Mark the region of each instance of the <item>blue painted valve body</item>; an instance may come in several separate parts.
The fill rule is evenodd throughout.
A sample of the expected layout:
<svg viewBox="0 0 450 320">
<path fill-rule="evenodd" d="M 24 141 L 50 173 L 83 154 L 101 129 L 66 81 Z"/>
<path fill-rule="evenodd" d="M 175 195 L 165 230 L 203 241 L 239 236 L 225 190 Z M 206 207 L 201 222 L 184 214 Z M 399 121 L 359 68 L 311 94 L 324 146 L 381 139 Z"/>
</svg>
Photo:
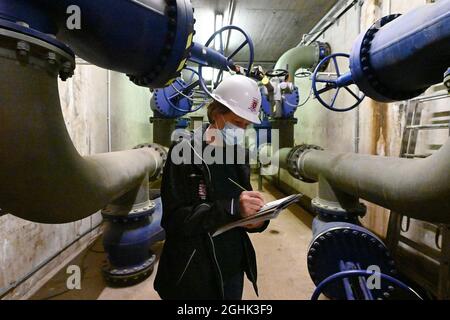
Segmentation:
<svg viewBox="0 0 450 320">
<path fill-rule="evenodd" d="M 388 299 L 397 295 L 407 293 L 409 297 L 422 299 L 413 289 L 400 280 L 393 258 L 382 240 L 373 233 L 361 225 L 358 217 L 365 212 L 365 207 L 361 205 L 361 211 L 350 214 L 341 210 L 336 210 L 317 205 L 317 201 L 313 200 L 312 205 L 317 214 L 312 223 L 313 238 L 309 246 L 307 260 L 309 274 L 317 287 L 312 297 L 314 301 L 322 293 L 330 299 L 349 300 L 371 300 Z"/>
<path fill-rule="evenodd" d="M 158 241 L 162 241 L 165 237 L 165 233 L 161 226 L 162 209 L 160 197 L 155 200 L 155 206 L 148 210 L 139 214 L 123 216 L 108 215 L 106 212 L 102 212 L 104 218 L 105 228 L 103 235 L 103 245 L 107 254 L 108 261 L 103 268 L 103 273 L 107 281 L 113 285 L 129 285 L 140 281 L 150 275 L 156 260 L 155 255 L 149 248 Z"/>
<path fill-rule="evenodd" d="M 385 17 L 366 32 L 360 35 L 354 44 L 350 58 L 351 77 L 354 83 L 368 96 L 377 101 L 388 102 L 409 99 L 421 94 L 431 85 L 442 82 L 444 72 L 450 66 L 450 1 L 440 1 L 433 4 L 429 4 L 413 10 L 401 16 L 395 15 Z M 347 85 L 343 81 L 342 86 Z"/>
<path fill-rule="evenodd" d="M 193 41 L 194 27 L 193 9 L 189 0 L 68 0 L 0 0 L 0 28 L 11 30 L 40 39 L 58 47 L 73 55 L 73 53 L 87 61 L 101 67 L 127 74 L 135 84 L 152 88 L 164 88 L 173 82 L 180 74 L 189 58 L 195 59 L 195 52 L 210 65 L 228 66 L 231 62 L 227 58 L 210 48 L 206 56 L 195 50 L 191 52 L 194 45 Z M 72 28 L 68 23 L 73 14 L 79 14 L 80 28 Z M 80 11 L 72 11 L 75 6 Z M 197 44 L 196 48 L 203 47 Z"/>
<path fill-rule="evenodd" d="M 294 115 L 300 100 L 298 87 L 294 86 L 294 90 L 290 93 L 285 93 L 282 98 L 281 105 L 282 110 L 281 115 L 282 119 L 292 118 Z M 272 115 L 272 106 L 267 95 L 262 94 L 262 102 L 261 107 L 265 115 L 270 117 L 274 115 Z"/>
</svg>

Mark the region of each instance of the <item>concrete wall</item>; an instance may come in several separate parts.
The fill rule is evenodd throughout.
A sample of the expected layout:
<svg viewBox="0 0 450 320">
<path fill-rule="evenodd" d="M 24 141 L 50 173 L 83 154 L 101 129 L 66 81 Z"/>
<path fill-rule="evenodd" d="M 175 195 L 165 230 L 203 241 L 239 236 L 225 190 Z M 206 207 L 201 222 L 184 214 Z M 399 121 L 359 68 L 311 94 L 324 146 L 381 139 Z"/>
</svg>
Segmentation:
<svg viewBox="0 0 450 320">
<path fill-rule="evenodd" d="M 131 83 L 126 75 L 112 72 L 111 77 L 111 115 L 112 151 L 130 149 L 139 144 L 152 142 L 152 126 L 149 121 L 149 117 L 153 114 L 150 108 L 150 102 L 151 94 L 149 89 L 137 87 Z"/>
<path fill-rule="evenodd" d="M 24 283 L 20 283 L 21 279 L 38 269 L 49 259 L 58 254 L 67 246 L 96 226 L 101 222 L 101 217 L 98 213 L 80 221 L 58 225 L 49 225 L 33 223 L 8 215 L 0 217 L 0 297 L 6 293 L 6 298 L 20 298 L 30 296 L 42 277 L 54 270 L 50 269 L 45 272 L 39 272 L 32 276 Z M 65 82 L 60 82 L 60 93 L 62 108 L 68 131 L 78 151 L 83 155 L 108 152 L 108 71 L 89 65 L 78 65 L 74 77 Z M 111 105 L 110 110 L 112 151 L 130 149 L 139 143 L 152 142 L 151 126 L 148 120 L 151 113 L 149 102 L 151 95 L 149 90 L 135 86 L 123 75 L 112 72 L 110 79 Z"/>
</svg>

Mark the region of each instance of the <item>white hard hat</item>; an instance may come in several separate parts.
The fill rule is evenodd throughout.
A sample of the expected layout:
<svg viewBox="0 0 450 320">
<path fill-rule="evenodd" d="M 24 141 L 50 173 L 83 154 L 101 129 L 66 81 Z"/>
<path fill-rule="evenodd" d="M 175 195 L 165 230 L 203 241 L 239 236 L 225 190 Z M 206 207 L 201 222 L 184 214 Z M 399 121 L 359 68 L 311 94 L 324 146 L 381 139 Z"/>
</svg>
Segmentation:
<svg viewBox="0 0 450 320">
<path fill-rule="evenodd" d="M 261 93 L 256 81 L 242 75 L 234 75 L 224 79 L 213 92 L 212 95 L 214 99 L 224 105 L 234 113 L 242 118 L 254 123 L 259 124 L 261 122 L 258 116 L 260 111 L 262 96 L 261 98 Z"/>
</svg>

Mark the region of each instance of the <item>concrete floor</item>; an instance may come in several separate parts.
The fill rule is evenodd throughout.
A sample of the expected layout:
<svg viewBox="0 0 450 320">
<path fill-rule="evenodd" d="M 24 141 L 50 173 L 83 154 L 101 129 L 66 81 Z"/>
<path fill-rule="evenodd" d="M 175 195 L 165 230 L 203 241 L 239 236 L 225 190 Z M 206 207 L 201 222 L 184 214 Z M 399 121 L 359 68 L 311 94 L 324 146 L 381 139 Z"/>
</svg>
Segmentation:
<svg viewBox="0 0 450 320">
<path fill-rule="evenodd" d="M 260 234 L 250 234 L 257 254 L 259 298 L 254 292 L 250 282 L 246 279 L 244 289 L 244 299 L 309 299 L 314 289 L 314 285 L 308 275 L 306 260 L 308 244 L 311 238 L 311 227 L 312 217 L 297 205 L 293 205 L 286 210 L 276 219 L 272 220 L 267 230 Z M 154 300 L 160 299 L 158 295 L 153 288 L 153 283 L 156 272 L 144 281 L 134 286 L 126 288 L 111 288 L 106 286 L 101 274 L 101 267 L 106 257 L 99 238 L 68 265 L 75 264 L 80 266 L 82 270 L 82 279 L 81 290 L 67 290 L 66 285 L 67 275 L 65 267 L 34 295 L 31 299 L 94 299 L 107 300 L 111 299 Z M 267 202 L 285 196 L 267 183 L 265 183 L 263 192 Z M 160 253 L 163 243 L 155 244 L 154 250 Z"/>
</svg>

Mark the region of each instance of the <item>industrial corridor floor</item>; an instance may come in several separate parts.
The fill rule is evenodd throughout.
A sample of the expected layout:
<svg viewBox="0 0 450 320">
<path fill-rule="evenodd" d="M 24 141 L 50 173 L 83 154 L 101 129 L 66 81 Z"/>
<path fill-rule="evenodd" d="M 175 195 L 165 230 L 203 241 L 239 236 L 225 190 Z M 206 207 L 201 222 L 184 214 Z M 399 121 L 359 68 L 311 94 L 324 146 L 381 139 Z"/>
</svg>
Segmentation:
<svg viewBox="0 0 450 320">
<path fill-rule="evenodd" d="M 309 299 L 315 287 L 308 274 L 306 261 L 308 244 L 311 238 L 311 227 L 312 217 L 297 205 L 293 205 L 281 213 L 277 219 L 272 220 L 267 230 L 263 233 L 250 235 L 257 254 L 259 298 L 254 292 L 250 282 L 246 278 L 243 299 Z M 68 290 L 66 284 L 68 275 L 64 267 L 30 298 L 33 299 L 126 299 L 137 300 L 141 299 L 152 300 L 161 299 L 152 287 L 156 272 L 156 267 L 151 276 L 144 281 L 134 286 L 123 288 L 112 288 L 108 287 L 102 277 L 101 267 L 106 257 L 102 246 L 100 237 L 92 244 L 67 265 L 80 265 L 82 272 L 81 290 Z M 263 190 L 266 202 L 285 196 L 268 183 L 264 183 Z M 154 246 L 156 251 L 161 251 L 162 242 Z M 253 181 L 255 190 L 257 181 Z"/>
</svg>

